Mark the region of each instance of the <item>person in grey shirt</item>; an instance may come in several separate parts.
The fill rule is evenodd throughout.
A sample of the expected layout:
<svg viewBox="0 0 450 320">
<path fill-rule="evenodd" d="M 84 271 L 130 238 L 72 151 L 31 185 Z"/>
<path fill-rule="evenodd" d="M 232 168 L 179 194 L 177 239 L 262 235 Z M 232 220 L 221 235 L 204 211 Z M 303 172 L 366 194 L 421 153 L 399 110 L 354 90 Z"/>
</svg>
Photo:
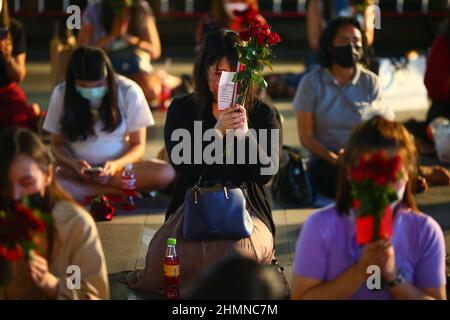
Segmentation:
<svg viewBox="0 0 450 320">
<path fill-rule="evenodd" d="M 298 130 L 301 143 L 312 155 L 309 168 L 313 183 L 318 192 L 329 198 L 335 198 L 337 175 L 337 166 L 340 152 L 344 150 L 353 129 L 365 120 L 377 114 L 391 120 L 395 119 L 393 111 L 382 103 L 381 94 L 377 76 L 365 68 L 367 44 L 367 39 L 358 21 L 352 17 L 340 17 L 331 21 L 322 34 L 320 40 L 320 66 L 309 73 L 303 78 L 297 90 L 293 104 L 297 112 Z"/>
</svg>

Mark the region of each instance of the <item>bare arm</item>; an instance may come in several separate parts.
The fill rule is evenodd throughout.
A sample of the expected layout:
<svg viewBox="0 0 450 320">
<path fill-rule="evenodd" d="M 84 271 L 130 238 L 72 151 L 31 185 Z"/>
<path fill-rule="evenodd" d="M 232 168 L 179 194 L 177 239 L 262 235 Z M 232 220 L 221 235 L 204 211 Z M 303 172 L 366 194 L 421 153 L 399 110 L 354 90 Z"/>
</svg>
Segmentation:
<svg viewBox="0 0 450 320">
<path fill-rule="evenodd" d="M 128 163 L 134 163 L 142 159 L 144 155 L 145 151 L 145 145 L 147 141 L 147 128 L 143 128 L 138 131 L 130 133 L 129 136 L 129 142 L 130 148 L 127 153 L 120 158 L 115 161 L 119 164 L 120 169 L 124 167 Z"/>
<path fill-rule="evenodd" d="M 407 282 L 405 282 L 400 285 L 389 289 L 389 291 L 393 298 L 397 300 L 446 300 L 446 290 L 445 286 L 440 287 L 438 288 L 420 289 L 413 285 Z"/>
<path fill-rule="evenodd" d="M 310 48 L 314 51 L 319 51 L 319 39 L 323 28 L 322 23 L 322 17 L 320 11 L 320 7 L 321 5 L 318 0 L 311 0 L 308 6 L 306 15 L 307 23 L 307 30 L 308 40 Z"/>
<path fill-rule="evenodd" d="M 338 160 L 339 156 L 335 153 L 326 149 L 316 138 L 314 134 L 314 124 L 313 113 L 309 112 L 299 111 L 297 114 L 297 119 L 299 135 L 300 141 L 302 145 L 312 153 L 320 158 L 325 160 L 334 165 L 337 165 Z"/>
<path fill-rule="evenodd" d="M 386 249 L 387 244 L 383 241 L 377 241 L 364 246 L 361 256 L 358 262 L 351 266 L 335 279 L 327 282 L 319 279 L 314 279 L 302 276 L 294 276 L 293 292 L 292 295 L 293 299 L 325 299 L 336 300 L 349 299 L 361 288 L 368 276 L 366 272 L 368 267 L 372 265 L 378 265 L 382 258 Z"/>
<path fill-rule="evenodd" d="M 23 53 L 16 56 L 14 56 L 6 60 L 5 67 L 6 65 L 6 71 L 8 78 L 12 81 L 16 83 L 21 83 L 25 79 L 26 73 L 26 53 Z"/>
<path fill-rule="evenodd" d="M 129 144 L 130 148 L 123 156 L 113 161 L 115 165 L 116 172 L 121 170 L 129 163 L 134 163 L 142 159 L 145 153 L 147 129 L 143 128 L 138 131 L 129 134 Z"/>
<path fill-rule="evenodd" d="M 389 291 L 393 298 L 399 300 L 446 300 L 446 295 L 445 286 L 435 288 L 421 289 L 417 287 L 413 284 L 408 282 L 404 282 L 394 287 L 390 287 Z M 385 257 L 381 266 L 383 279 L 388 283 L 393 281 L 396 279 L 398 272 L 396 265 L 395 254 L 394 248 L 391 244 L 385 254 Z"/>
<path fill-rule="evenodd" d="M 146 33 L 149 41 L 143 41 L 141 40 L 139 44 L 139 48 L 149 53 L 152 60 L 156 60 L 160 58 L 161 54 L 161 44 L 158 30 L 155 21 L 153 17 L 148 17 L 146 25 Z"/>
<path fill-rule="evenodd" d="M 100 48 L 104 50 L 107 50 L 110 44 L 117 39 L 118 35 L 117 36 L 117 32 L 114 32 L 105 36 L 97 42 L 92 42 L 93 27 L 91 23 L 87 23 L 83 24 L 81 29 L 78 35 L 78 42 L 79 46 L 83 46 L 92 45 Z"/>
<path fill-rule="evenodd" d="M 93 27 L 91 23 L 84 23 L 81 28 L 78 35 L 78 42 L 79 46 L 84 46 L 91 45 L 93 29 Z"/>
<path fill-rule="evenodd" d="M 329 282 L 323 282 L 323 281 L 301 276 L 294 276 L 292 294 L 292 300 L 313 300 L 317 299 L 322 300 L 333 300 L 350 299 L 363 284 L 366 278 L 365 270 L 362 270 L 359 266 L 355 264 L 334 280 Z"/>
<path fill-rule="evenodd" d="M 73 169 L 77 172 L 77 168 L 75 165 L 76 160 L 71 151 L 64 136 L 56 134 L 51 134 L 51 151 L 57 162 L 69 168 Z"/>
<path fill-rule="evenodd" d="M 375 16 L 375 11 L 369 6 L 365 9 L 364 13 L 365 29 L 365 31 L 364 29 L 367 38 L 368 46 L 370 47 L 372 46 L 374 42 L 375 30 L 375 24 L 374 22 L 376 17 Z M 373 1 L 369 1 L 369 5 L 373 4 Z"/>
</svg>

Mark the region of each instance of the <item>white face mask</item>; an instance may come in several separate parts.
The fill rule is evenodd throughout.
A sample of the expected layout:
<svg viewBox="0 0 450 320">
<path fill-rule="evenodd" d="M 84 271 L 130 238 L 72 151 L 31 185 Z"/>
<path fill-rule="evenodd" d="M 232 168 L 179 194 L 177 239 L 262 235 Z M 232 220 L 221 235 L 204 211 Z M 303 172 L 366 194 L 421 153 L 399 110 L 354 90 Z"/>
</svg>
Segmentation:
<svg viewBox="0 0 450 320">
<path fill-rule="evenodd" d="M 236 16 L 234 14 L 235 10 L 236 11 L 242 12 L 248 9 L 248 4 L 246 3 L 242 3 L 226 3 L 225 6 L 225 10 L 227 14 L 230 18 L 236 18 Z"/>
<path fill-rule="evenodd" d="M 391 203 L 391 209 L 393 209 L 403 200 L 406 188 L 407 181 L 401 181 L 403 182 L 399 182 L 398 187 L 397 185 L 396 190 L 397 200 Z"/>
</svg>

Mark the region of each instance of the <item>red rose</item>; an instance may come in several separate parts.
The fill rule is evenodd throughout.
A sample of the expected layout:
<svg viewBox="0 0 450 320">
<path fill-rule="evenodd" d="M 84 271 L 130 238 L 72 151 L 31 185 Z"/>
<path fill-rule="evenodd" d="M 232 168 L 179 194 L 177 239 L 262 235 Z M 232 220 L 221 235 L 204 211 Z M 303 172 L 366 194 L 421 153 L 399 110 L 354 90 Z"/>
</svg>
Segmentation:
<svg viewBox="0 0 450 320">
<path fill-rule="evenodd" d="M 240 39 L 243 41 L 249 41 L 250 39 L 250 30 L 247 28 L 243 29 L 239 34 L 240 34 Z"/>
<path fill-rule="evenodd" d="M 381 187 L 384 186 L 385 186 L 388 181 L 388 177 L 387 177 L 384 175 L 380 175 L 375 178 L 375 180 L 376 184 Z"/>
<path fill-rule="evenodd" d="M 351 179 L 356 182 L 360 182 L 361 181 L 364 179 L 364 172 L 361 168 L 357 167 L 355 167 L 351 169 Z"/>
<path fill-rule="evenodd" d="M 275 32 L 271 32 L 269 36 L 268 42 L 269 46 L 275 45 L 279 43 L 280 41 L 281 43 L 281 37 Z"/>
<path fill-rule="evenodd" d="M 267 37 L 267 36 L 262 33 L 259 33 L 256 37 L 256 39 L 257 43 L 261 46 L 265 46 L 266 45 Z"/>
<path fill-rule="evenodd" d="M 353 202 L 353 206 L 355 210 L 357 210 L 361 208 L 361 201 L 358 199 L 354 199 Z"/>
<path fill-rule="evenodd" d="M 366 170 L 366 174 L 368 179 L 374 181 L 377 177 L 377 172 L 375 170 L 369 169 L 370 170 Z"/>
<path fill-rule="evenodd" d="M 401 160 L 399 155 L 398 155 L 391 159 L 390 164 L 390 170 L 391 170 L 390 175 L 390 179 L 393 183 L 394 182 L 397 180 L 401 167 Z"/>
<path fill-rule="evenodd" d="M 113 219 L 115 212 L 115 208 L 112 206 L 111 205 L 108 209 L 107 213 L 106 213 L 104 218 L 106 219 L 104 220 L 111 221 Z"/>
<path fill-rule="evenodd" d="M 113 219 L 115 212 L 116 209 L 114 207 L 111 203 L 108 197 L 104 196 L 99 196 L 95 197 L 92 203 L 90 208 L 90 212 L 96 221 L 110 221 Z"/>
<path fill-rule="evenodd" d="M 1 256 L 8 261 L 17 261 L 21 259 L 24 255 L 23 249 L 19 246 L 16 245 L 14 248 L 7 248 L 6 246 L 2 245 L 0 245 L 0 256 Z"/>
<path fill-rule="evenodd" d="M 267 38 L 270 33 L 269 26 L 266 24 L 255 24 L 250 27 L 250 32 L 252 37 L 257 38 L 258 36 Z"/>
</svg>

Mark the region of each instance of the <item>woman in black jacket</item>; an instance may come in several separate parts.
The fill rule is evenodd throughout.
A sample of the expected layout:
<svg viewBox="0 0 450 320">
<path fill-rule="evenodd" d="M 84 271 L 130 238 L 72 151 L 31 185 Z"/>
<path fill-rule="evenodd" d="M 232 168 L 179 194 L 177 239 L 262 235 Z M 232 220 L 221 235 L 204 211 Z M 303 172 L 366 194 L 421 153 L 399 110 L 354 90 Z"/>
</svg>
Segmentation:
<svg viewBox="0 0 450 320">
<path fill-rule="evenodd" d="M 180 257 L 181 279 L 181 288 L 186 289 L 195 277 L 210 264 L 225 254 L 236 252 L 252 258 L 261 263 L 271 263 L 275 256 L 274 249 L 274 239 L 275 229 L 268 197 L 264 189 L 278 170 L 279 156 L 282 137 L 280 117 L 276 109 L 254 98 L 253 92 L 249 93 L 243 106 L 237 105 L 224 111 L 219 111 L 217 99 L 219 82 L 222 71 L 236 71 L 238 56 L 234 45 L 240 41 L 238 34 L 227 30 L 219 30 L 208 35 L 204 41 L 194 69 L 195 89 L 194 93 L 174 100 L 168 111 L 165 129 L 165 142 L 170 159 L 178 174 L 178 178 L 173 197 L 166 216 L 166 222 L 159 230 L 150 244 L 147 255 L 145 270 L 137 272 L 122 272 L 118 279 L 132 288 L 145 291 L 158 291 L 163 288 L 163 261 L 167 238 L 177 237 L 177 251 Z M 248 190 L 247 207 L 255 225 L 251 237 L 238 240 L 188 241 L 182 239 L 181 228 L 183 217 L 183 203 L 187 190 L 195 185 L 203 173 L 203 181 L 230 182 L 234 185 L 245 184 Z M 208 157 L 212 141 L 216 138 L 223 147 L 224 157 L 212 155 L 217 161 L 213 164 Z M 234 134 L 234 159 L 228 158 L 232 150 L 227 130 L 232 130 Z M 245 142 L 245 151 L 239 150 L 237 142 Z M 210 134 L 210 139 L 202 139 Z"/>
</svg>

